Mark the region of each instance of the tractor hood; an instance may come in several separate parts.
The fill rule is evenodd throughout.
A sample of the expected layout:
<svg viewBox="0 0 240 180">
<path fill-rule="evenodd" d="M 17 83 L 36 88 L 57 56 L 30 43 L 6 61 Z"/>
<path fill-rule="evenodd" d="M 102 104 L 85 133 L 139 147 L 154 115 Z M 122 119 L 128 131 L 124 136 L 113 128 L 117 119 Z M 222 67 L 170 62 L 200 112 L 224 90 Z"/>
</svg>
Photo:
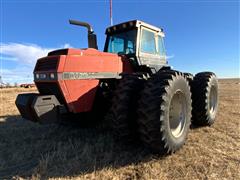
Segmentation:
<svg viewBox="0 0 240 180">
<path fill-rule="evenodd" d="M 71 48 L 68 48 L 64 49 L 60 49 L 52 51 L 48 53 L 48 56 L 65 55 L 81 55 L 83 51 L 90 50 L 92 51 L 90 52 L 99 52 L 98 50 L 91 48 L 75 49 Z"/>
<path fill-rule="evenodd" d="M 87 112 L 91 110 L 96 91 L 98 87 L 100 80 L 105 79 L 112 79 L 121 78 L 120 75 L 123 72 L 132 72 L 131 66 L 127 61 L 123 61 L 121 57 L 115 54 L 104 52 L 99 51 L 93 48 L 81 49 L 61 49 L 53 51 L 48 53 L 48 56 L 38 59 L 37 63 L 34 70 L 34 81 L 41 95 L 53 95 L 56 97 L 60 104 L 66 104 L 69 111 L 75 113 L 83 112 Z"/>
</svg>

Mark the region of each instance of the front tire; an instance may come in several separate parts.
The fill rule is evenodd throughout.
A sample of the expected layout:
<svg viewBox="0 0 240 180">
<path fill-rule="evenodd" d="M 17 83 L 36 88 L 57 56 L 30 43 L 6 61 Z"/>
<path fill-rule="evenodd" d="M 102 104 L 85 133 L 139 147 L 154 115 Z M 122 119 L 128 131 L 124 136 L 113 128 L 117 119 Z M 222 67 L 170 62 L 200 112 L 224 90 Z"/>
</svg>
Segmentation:
<svg viewBox="0 0 240 180">
<path fill-rule="evenodd" d="M 110 110 L 110 112 L 113 124 L 114 136 L 119 140 L 127 141 L 132 139 L 136 134 L 136 112 L 137 100 L 140 92 L 142 88 L 143 80 L 138 77 L 137 75 L 132 74 L 130 75 L 124 75 L 120 81 L 117 87 L 113 97 L 112 106 Z"/>
<path fill-rule="evenodd" d="M 143 91 L 141 94 L 141 98 L 139 102 L 138 119 L 139 130 L 140 138 L 146 146 L 151 148 L 155 152 L 163 154 L 173 153 L 177 150 L 182 147 L 186 140 L 191 120 L 191 94 L 190 87 L 188 82 L 182 73 L 174 71 L 164 71 L 158 73 L 147 82 Z"/>
<path fill-rule="evenodd" d="M 189 73 L 183 73 L 185 77 L 189 82 L 190 83 L 191 83 L 194 77 L 193 74 Z"/>
</svg>

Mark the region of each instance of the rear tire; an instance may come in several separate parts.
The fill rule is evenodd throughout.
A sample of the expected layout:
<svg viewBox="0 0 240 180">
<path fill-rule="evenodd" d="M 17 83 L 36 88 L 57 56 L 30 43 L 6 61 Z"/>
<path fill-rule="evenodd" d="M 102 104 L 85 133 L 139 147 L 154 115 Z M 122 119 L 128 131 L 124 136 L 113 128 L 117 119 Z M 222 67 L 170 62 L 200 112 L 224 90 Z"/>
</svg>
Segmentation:
<svg viewBox="0 0 240 180">
<path fill-rule="evenodd" d="M 193 74 L 189 73 L 183 73 L 185 77 L 189 82 L 190 83 L 191 83 L 194 77 Z"/>
<path fill-rule="evenodd" d="M 216 115 L 218 106 L 218 83 L 217 78 L 215 74 L 211 72 L 203 72 L 196 74 L 193 81 L 191 86 L 193 103 L 192 119 L 192 123 L 195 125 L 204 126 L 209 126 L 213 124 L 215 120 Z"/>
<path fill-rule="evenodd" d="M 164 71 L 158 73 L 147 82 L 144 89 L 141 94 L 141 97 L 139 102 L 138 119 L 139 130 L 140 138 L 145 145 L 153 150 L 153 152 L 164 154 L 172 153 L 182 147 L 186 140 L 191 120 L 191 93 L 189 84 L 183 74 L 175 71 Z"/>
<path fill-rule="evenodd" d="M 139 76 L 133 75 L 124 75 L 122 79 L 120 81 L 117 87 L 113 97 L 112 106 L 110 110 L 110 115 L 112 119 L 113 125 L 114 134 L 117 139 L 122 140 L 128 140 L 132 139 L 133 136 L 135 136 L 136 130 L 136 112 L 137 100 L 139 96 L 139 92 L 142 88 L 143 80 L 138 77 Z"/>
</svg>

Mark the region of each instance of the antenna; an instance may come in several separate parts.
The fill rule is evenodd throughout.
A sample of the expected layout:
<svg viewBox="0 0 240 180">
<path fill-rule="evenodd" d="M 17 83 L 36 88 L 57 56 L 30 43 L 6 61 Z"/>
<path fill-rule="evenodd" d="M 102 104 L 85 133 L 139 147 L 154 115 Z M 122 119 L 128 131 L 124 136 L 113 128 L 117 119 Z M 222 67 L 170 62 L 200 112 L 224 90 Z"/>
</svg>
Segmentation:
<svg viewBox="0 0 240 180">
<path fill-rule="evenodd" d="M 112 27 L 113 23 L 112 12 L 112 0 L 108 1 L 110 2 L 110 24 Z"/>
</svg>

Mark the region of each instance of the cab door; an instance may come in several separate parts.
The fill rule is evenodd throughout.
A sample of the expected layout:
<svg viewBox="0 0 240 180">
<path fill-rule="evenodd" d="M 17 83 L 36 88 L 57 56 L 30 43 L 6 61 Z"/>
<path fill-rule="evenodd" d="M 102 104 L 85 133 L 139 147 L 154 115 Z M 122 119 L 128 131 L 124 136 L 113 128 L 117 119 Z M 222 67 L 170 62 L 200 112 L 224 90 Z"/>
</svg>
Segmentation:
<svg viewBox="0 0 240 180">
<path fill-rule="evenodd" d="M 143 26 L 141 26 L 140 31 L 140 33 L 138 39 L 139 43 L 138 56 L 139 64 L 141 65 L 145 65 L 151 68 L 159 69 L 164 65 L 166 65 L 166 57 L 164 48 L 163 44 L 163 40 L 159 33 L 153 30 Z"/>
</svg>

